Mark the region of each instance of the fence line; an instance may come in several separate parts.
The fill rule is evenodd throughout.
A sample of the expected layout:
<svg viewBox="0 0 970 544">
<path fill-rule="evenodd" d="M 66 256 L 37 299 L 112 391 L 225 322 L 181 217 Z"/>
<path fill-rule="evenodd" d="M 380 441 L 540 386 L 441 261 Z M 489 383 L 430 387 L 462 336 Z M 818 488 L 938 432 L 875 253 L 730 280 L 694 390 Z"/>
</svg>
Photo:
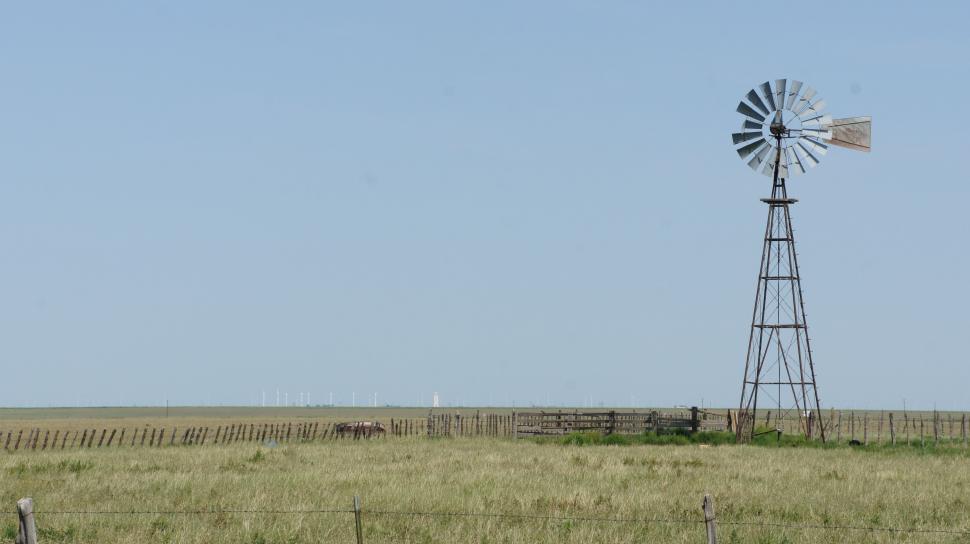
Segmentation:
<svg viewBox="0 0 970 544">
<path fill-rule="evenodd" d="M 38 428 L 14 429 L 0 430 L 4 451 L 26 451 L 85 448 L 184 446 L 249 442 L 308 442 L 333 439 L 365 439 L 387 437 L 500 437 L 513 438 L 530 435 L 559 434 L 575 431 L 596 431 L 608 434 L 631 434 L 660 429 L 676 429 L 688 431 L 725 428 L 725 415 L 694 409 L 689 412 L 671 413 L 651 412 L 581 412 L 577 410 L 501 414 L 476 412 L 471 415 L 429 412 L 426 418 L 393 418 L 383 421 L 356 421 L 344 423 L 313 421 L 261 423 L 231 423 L 215 426 L 160 427 L 148 426 L 129 428 L 87 428 L 62 431 Z"/>
<path fill-rule="evenodd" d="M 706 494 L 701 506 L 702 517 L 694 518 L 631 518 L 572 516 L 486 512 L 441 512 L 427 511 L 369 510 L 363 508 L 359 496 L 353 496 L 353 508 L 330 507 L 326 508 L 284 510 L 225 509 L 175 510 L 134 510 L 126 511 L 90 510 L 35 510 L 33 500 L 29 498 L 19 499 L 15 513 L 19 518 L 19 533 L 16 542 L 24 544 L 36 544 L 36 517 L 51 515 L 83 515 L 87 516 L 110 515 L 199 515 L 246 514 L 283 515 L 339 514 L 353 514 L 358 544 L 363 544 L 362 522 L 365 516 L 461 517 L 547 521 L 560 521 L 649 525 L 654 524 L 704 524 L 708 543 L 717 544 L 717 525 L 797 530 L 802 531 L 857 531 L 899 534 L 933 534 L 970 535 L 970 530 L 917 527 L 889 527 L 869 525 L 815 524 L 797 524 L 768 521 L 731 521 L 717 518 L 712 497 Z"/>
<path fill-rule="evenodd" d="M 341 423 L 314 421 L 260 423 L 240 422 L 214 426 L 90 428 L 65 430 L 40 428 L 0 430 L 2 449 L 9 451 L 32 451 L 129 447 L 198 446 L 240 443 L 284 443 L 347 439 L 355 440 L 392 437 L 499 437 L 512 438 L 541 435 L 559 435 L 580 431 L 592 431 L 604 433 L 635 434 L 663 429 L 690 432 L 727 429 L 733 430 L 737 417 L 731 410 L 722 413 L 693 409 L 688 412 L 679 412 L 549 411 L 500 414 L 476 412 L 472 414 L 430 413 L 427 417 Z M 839 411 L 832 410 L 812 420 L 825 429 L 827 441 L 893 445 L 960 444 L 970 448 L 970 422 L 966 413 L 927 414 Z M 779 430 L 783 433 L 799 433 L 805 420 L 795 417 L 778 417 L 769 410 L 758 414 L 755 423 L 760 429 Z"/>
<path fill-rule="evenodd" d="M 940 442 L 955 443 L 962 442 L 965 447 L 970 439 L 970 419 L 965 412 L 949 412 L 913 413 L 905 411 L 900 413 L 887 411 L 838 411 L 831 409 L 812 419 L 815 430 L 814 437 L 818 437 L 818 427 L 824 428 L 827 441 L 842 442 L 855 441 L 863 445 L 908 443 L 919 441 L 922 446 L 930 440 L 935 444 Z M 758 428 L 766 430 L 780 430 L 785 434 L 801 434 L 807 420 L 787 412 L 779 418 L 776 411 L 760 409 L 753 422 Z M 728 419 L 732 422 L 735 416 L 733 411 L 729 411 Z M 733 429 L 733 423 L 728 425 Z"/>
</svg>

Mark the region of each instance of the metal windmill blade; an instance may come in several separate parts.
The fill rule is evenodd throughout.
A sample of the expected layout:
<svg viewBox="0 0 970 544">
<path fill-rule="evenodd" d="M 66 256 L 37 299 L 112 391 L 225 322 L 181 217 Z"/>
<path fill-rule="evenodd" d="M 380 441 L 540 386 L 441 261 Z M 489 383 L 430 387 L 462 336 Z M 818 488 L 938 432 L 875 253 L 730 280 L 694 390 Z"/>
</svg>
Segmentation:
<svg viewBox="0 0 970 544">
<path fill-rule="evenodd" d="M 818 164 L 831 145 L 869 152 L 871 147 L 871 117 L 857 117 L 835 119 L 825 112 L 826 103 L 813 88 L 798 80 L 776 79 L 773 86 L 769 80 L 748 91 L 739 102 L 735 110 L 743 116 L 740 131 L 732 133 L 732 141 L 740 158 L 756 171 L 769 176 L 785 177 L 804 173 Z"/>
<path fill-rule="evenodd" d="M 785 107 L 786 109 L 791 110 L 795 100 L 797 98 L 802 85 L 802 82 L 793 79 L 788 95 Z"/>
</svg>

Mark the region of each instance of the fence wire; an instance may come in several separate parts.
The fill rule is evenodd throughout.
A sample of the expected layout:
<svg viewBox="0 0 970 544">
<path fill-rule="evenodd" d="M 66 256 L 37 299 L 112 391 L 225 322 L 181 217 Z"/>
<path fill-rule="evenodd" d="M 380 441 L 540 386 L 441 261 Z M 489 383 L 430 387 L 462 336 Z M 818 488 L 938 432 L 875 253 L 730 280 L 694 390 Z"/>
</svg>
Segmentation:
<svg viewBox="0 0 970 544">
<path fill-rule="evenodd" d="M 584 516 L 566 516 L 488 512 L 437 511 L 414 511 L 371 509 L 361 509 L 361 515 L 460 518 L 483 518 L 537 521 L 633 524 L 676 524 L 693 525 L 705 523 L 703 519 L 666 518 L 661 517 L 641 518 L 594 517 Z M 314 508 L 310 509 L 267 510 L 253 509 L 150 510 L 37 510 L 34 515 L 67 515 L 96 516 L 101 515 L 118 516 L 161 515 L 202 516 L 228 514 L 287 515 L 354 514 L 355 510 L 347 508 Z M 929 534 L 970 535 L 970 530 L 912 527 L 888 527 L 865 525 L 819 524 L 795 524 L 767 521 L 746 521 L 717 519 L 717 525 L 724 526 L 785 529 L 802 531 L 829 530 L 891 533 L 896 534 Z"/>
<path fill-rule="evenodd" d="M 354 513 L 353 509 L 316 509 L 294 510 L 267 510 L 245 509 L 203 510 L 126 510 L 122 511 L 102 510 L 36 510 L 35 515 L 208 515 L 231 514 L 257 514 L 280 515 L 318 514 L 335 513 Z"/>
<path fill-rule="evenodd" d="M 771 522 L 723 521 L 719 519 L 717 522 L 719 526 L 750 526 L 780 528 L 800 530 L 834 530 L 901 533 L 930 533 L 941 534 L 970 535 L 970 530 L 965 530 L 934 528 L 889 527 L 854 525 L 833 525 L 811 524 L 790 524 Z"/>
</svg>

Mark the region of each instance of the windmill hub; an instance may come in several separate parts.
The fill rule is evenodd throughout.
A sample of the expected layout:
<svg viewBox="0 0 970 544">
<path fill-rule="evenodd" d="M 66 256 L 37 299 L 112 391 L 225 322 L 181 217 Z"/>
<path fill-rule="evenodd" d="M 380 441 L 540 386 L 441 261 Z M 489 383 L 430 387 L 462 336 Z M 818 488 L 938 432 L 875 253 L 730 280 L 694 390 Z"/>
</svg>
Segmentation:
<svg viewBox="0 0 970 544">
<path fill-rule="evenodd" d="M 809 338 L 790 208 L 798 200 L 788 197 L 786 183 L 789 174 L 802 174 L 816 165 L 831 145 L 866 151 L 870 149 L 871 119 L 867 117 L 835 119 L 824 113 L 825 103 L 816 96 L 816 92 L 798 81 L 778 79 L 773 87 L 768 81 L 748 92 L 736 108 L 743 118 L 741 131 L 732 135 L 737 154 L 753 169 L 773 178 L 771 198 L 762 199 L 769 207 L 768 217 L 742 387 L 742 397 L 736 421 L 737 438 L 743 441 L 760 434 L 758 426 L 769 427 L 772 411 L 775 417 L 774 429 L 782 429 L 792 426 L 811 438 L 817 429 L 824 442 L 825 427 L 820 419 L 820 404 L 811 344 Z M 759 417 L 759 410 L 768 412 L 768 418 Z"/>
</svg>

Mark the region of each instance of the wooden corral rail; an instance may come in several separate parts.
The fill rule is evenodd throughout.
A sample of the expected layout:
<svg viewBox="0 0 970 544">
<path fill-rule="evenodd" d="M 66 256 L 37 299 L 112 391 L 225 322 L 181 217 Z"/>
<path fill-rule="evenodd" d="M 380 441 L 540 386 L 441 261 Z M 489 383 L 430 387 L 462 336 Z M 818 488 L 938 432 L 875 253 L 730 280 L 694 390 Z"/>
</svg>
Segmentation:
<svg viewBox="0 0 970 544">
<path fill-rule="evenodd" d="M 567 411 L 518 413 L 516 417 L 516 436 L 525 436 L 563 435 L 573 432 L 596 432 L 604 434 L 639 434 L 656 431 L 681 431 L 688 432 L 726 430 L 727 420 L 724 415 L 708 412 L 692 407 L 689 411 L 666 413 L 657 411 L 643 412 L 619 412 L 615 411 L 593 412 Z"/>
</svg>

